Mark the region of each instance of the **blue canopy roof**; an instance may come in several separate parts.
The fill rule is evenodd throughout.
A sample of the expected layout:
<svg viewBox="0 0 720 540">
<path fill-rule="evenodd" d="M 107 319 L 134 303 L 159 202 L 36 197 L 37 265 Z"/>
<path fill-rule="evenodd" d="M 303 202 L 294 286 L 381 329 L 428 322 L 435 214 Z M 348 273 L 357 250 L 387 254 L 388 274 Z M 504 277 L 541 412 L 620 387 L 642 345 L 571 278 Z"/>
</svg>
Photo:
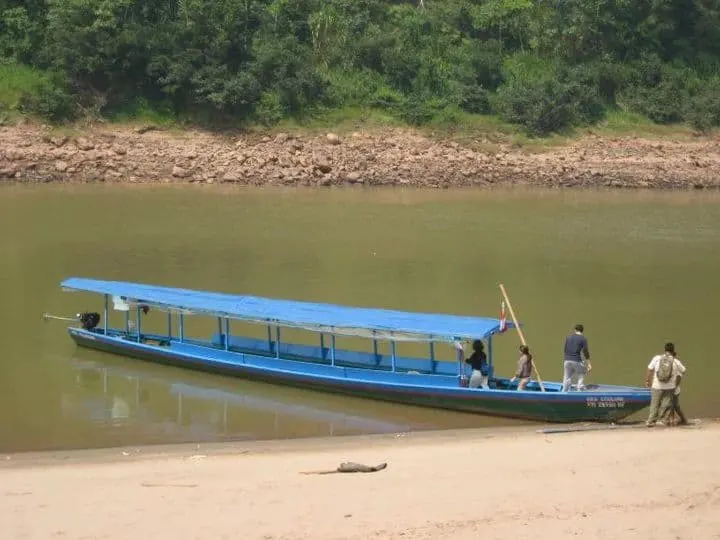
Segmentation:
<svg viewBox="0 0 720 540">
<path fill-rule="evenodd" d="M 423 341 L 447 341 L 485 338 L 499 331 L 500 320 L 492 318 L 406 312 L 391 310 L 364 308 L 236 295 L 124 282 L 97 280 L 73 277 L 62 282 L 62 287 L 68 290 L 85 291 L 121 297 L 130 303 L 148 305 L 170 310 L 224 317 L 251 322 L 303 328 L 321 332 L 398 340 Z M 508 328 L 514 327 L 509 321 Z"/>
</svg>

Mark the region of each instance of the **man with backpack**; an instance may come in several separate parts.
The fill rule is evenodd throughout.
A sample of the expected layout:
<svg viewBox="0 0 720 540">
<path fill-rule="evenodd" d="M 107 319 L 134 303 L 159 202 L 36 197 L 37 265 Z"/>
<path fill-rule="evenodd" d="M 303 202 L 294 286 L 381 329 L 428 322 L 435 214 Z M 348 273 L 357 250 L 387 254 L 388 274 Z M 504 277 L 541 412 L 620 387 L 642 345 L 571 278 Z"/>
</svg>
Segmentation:
<svg viewBox="0 0 720 540">
<path fill-rule="evenodd" d="M 674 408 L 674 396 L 686 369 L 682 363 L 676 358 L 674 343 L 666 343 L 663 354 L 654 356 L 647 368 L 646 387 L 651 387 L 651 400 L 649 417 L 646 423 L 647 427 L 654 427 L 659 419 L 661 425 L 667 422 L 670 415 Z"/>
</svg>

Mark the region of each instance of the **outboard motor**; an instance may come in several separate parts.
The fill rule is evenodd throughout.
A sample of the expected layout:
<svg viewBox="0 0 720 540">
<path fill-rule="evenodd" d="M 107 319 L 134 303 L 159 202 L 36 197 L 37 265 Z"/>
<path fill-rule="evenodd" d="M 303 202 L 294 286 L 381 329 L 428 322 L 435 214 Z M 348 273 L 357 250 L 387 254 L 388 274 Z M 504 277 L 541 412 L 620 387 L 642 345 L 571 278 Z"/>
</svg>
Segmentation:
<svg viewBox="0 0 720 540">
<path fill-rule="evenodd" d="M 100 321 L 100 314 L 95 312 L 85 312 L 77 314 L 77 318 L 81 323 L 84 329 L 88 330 L 92 330 L 97 326 Z"/>
</svg>

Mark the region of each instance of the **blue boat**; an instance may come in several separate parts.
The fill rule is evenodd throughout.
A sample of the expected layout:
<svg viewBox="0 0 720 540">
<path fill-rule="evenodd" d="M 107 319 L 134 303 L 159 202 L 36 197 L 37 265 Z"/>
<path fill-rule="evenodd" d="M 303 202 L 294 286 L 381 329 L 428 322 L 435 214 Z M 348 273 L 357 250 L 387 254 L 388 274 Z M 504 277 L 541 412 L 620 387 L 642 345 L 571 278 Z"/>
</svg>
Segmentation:
<svg viewBox="0 0 720 540">
<path fill-rule="evenodd" d="M 80 346 L 165 364 L 287 385 L 399 403 L 514 418 L 552 422 L 600 421 L 614 422 L 627 417 L 649 405 L 650 393 L 646 388 L 611 385 L 592 385 L 581 391 L 563 392 L 561 383 L 531 381 L 524 391 L 518 391 L 508 378 L 494 376 L 493 339 L 503 331 L 499 319 L 352 307 L 235 295 L 133 283 L 70 277 L 61 284 L 64 290 L 101 294 L 104 299 L 103 313 L 84 313 L 81 325 L 69 327 L 70 336 Z M 479 339 L 486 341 L 490 369 L 489 388 L 467 388 L 466 383 L 466 366 L 461 362 L 442 361 L 436 357 L 436 346 L 454 347 L 457 343 Z M 210 317 L 217 320 L 217 332 L 202 339 L 185 336 L 187 316 Z M 163 333 L 142 331 L 148 310 L 166 312 L 167 328 Z M 428 353 L 426 359 L 397 355 L 398 344 L 403 342 L 426 343 Z M 315 345 L 283 342 L 282 329 L 302 330 L 314 336 Z M 336 337 L 364 338 L 367 343 L 366 351 L 336 348 Z M 267 339 L 237 334 L 237 325 L 263 325 L 267 330 Z M 124 327 L 112 327 L 109 323 L 110 303 L 125 315 Z M 390 354 L 380 353 L 378 343 L 389 342 Z"/>
</svg>

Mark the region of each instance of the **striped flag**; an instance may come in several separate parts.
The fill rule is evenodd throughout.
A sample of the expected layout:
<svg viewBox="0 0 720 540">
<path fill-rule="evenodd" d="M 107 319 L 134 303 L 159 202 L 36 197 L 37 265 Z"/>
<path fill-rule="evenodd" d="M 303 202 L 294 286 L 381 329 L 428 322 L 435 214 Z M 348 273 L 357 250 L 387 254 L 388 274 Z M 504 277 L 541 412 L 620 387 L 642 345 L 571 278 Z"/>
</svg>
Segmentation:
<svg viewBox="0 0 720 540">
<path fill-rule="evenodd" d="M 499 332 L 501 333 L 506 331 L 507 329 L 506 315 L 505 308 L 505 303 L 503 300 L 501 303 L 500 319 Z"/>
</svg>

